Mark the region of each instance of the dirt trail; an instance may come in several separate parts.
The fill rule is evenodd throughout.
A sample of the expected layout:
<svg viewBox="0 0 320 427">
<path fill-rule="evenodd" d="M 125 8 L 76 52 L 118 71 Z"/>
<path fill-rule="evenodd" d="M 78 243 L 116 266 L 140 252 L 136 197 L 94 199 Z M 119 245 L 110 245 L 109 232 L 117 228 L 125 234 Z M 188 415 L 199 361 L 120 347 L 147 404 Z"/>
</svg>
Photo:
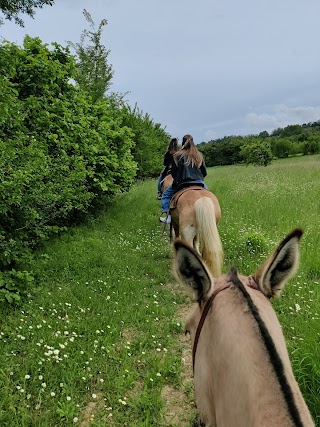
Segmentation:
<svg viewBox="0 0 320 427">
<path fill-rule="evenodd" d="M 180 333 L 177 345 L 177 351 L 181 353 L 182 366 L 181 383 L 179 388 L 167 385 L 162 389 L 162 398 L 165 403 L 164 414 L 164 427 L 190 427 L 196 416 L 196 412 L 194 403 L 192 363 L 192 354 L 190 342 L 190 336 Z M 175 318 L 183 324 L 190 309 L 190 305 L 184 304 L 186 305 L 180 305 Z M 174 292 L 181 292 L 181 290 L 176 284 L 171 284 L 170 289 Z"/>
</svg>

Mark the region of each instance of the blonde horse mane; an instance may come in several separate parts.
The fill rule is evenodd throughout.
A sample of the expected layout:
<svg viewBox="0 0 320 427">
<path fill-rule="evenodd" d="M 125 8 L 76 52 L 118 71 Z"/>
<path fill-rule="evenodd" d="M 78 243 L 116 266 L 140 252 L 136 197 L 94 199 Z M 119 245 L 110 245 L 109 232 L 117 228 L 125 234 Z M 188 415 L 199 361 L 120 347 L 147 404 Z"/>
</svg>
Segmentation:
<svg viewBox="0 0 320 427">
<path fill-rule="evenodd" d="M 223 249 L 216 222 L 216 215 L 214 203 L 209 197 L 202 197 L 197 200 L 194 206 L 198 232 L 200 246 L 200 250 L 202 258 L 215 278 L 216 277 L 220 276 L 222 272 L 223 260 Z"/>
</svg>

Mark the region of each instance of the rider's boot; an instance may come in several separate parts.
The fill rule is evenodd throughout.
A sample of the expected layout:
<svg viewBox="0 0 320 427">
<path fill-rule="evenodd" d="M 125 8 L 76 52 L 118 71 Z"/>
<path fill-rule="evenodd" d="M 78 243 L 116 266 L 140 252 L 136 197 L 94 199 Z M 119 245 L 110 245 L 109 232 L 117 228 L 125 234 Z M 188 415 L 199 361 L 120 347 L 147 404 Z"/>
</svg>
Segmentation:
<svg viewBox="0 0 320 427">
<path fill-rule="evenodd" d="M 167 217 L 160 217 L 160 221 L 164 223 L 170 224 L 171 222 L 171 215 L 169 215 L 171 214 L 167 215 Z"/>
</svg>

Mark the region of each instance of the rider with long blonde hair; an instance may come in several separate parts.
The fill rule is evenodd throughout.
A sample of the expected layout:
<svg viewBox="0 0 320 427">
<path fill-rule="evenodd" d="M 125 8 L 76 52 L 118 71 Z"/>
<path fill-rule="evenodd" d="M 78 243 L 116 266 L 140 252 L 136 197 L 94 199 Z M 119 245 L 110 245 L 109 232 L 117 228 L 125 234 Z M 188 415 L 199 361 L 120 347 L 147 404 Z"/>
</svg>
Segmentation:
<svg viewBox="0 0 320 427">
<path fill-rule="evenodd" d="M 204 182 L 204 178 L 207 174 L 205 163 L 202 154 L 197 149 L 194 143 L 192 136 L 188 134 L 183 137 L 181 149 L 174 155 L 174 161 L 172 165 L 171 172 L 174 179 L 173 184 L 166 189 L 162 196 L 161 202 L 162 208 L 162 213 L 168 213 L 171 197 L 179 190 L 188 186 L 198 185 L 208 189 Z M 167 215 L 167 217 L 160 217 L 160 221 L 162 222 L 171 223 L 171 215 Z"/>
</svg>

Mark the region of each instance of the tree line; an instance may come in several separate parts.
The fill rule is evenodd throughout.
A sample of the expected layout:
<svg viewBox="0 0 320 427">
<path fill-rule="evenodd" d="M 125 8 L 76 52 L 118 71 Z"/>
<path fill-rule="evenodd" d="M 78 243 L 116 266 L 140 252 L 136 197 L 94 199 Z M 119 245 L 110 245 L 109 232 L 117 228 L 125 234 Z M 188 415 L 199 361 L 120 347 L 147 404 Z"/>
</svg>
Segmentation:
<svg viewBox="0 0 320 427">
<path fill-rule="evenodd" d="M 258 135 L 238 136 L 228 136 L 207 142 L 203 142 L 197 146 L 204 155 L 207 166 L 228 165 L 242 163 L 260 165 L 266 166 L 271 163 L 273 158 L 285 158 L 291 156 L 300 155 L 315 154 L 320 153 L 320 120 L 315 122 L 299 125 L 289 125 L 283 128 L 278 128 L 269 134 L 267 131 L 262 131 Z"/>
</svg>

